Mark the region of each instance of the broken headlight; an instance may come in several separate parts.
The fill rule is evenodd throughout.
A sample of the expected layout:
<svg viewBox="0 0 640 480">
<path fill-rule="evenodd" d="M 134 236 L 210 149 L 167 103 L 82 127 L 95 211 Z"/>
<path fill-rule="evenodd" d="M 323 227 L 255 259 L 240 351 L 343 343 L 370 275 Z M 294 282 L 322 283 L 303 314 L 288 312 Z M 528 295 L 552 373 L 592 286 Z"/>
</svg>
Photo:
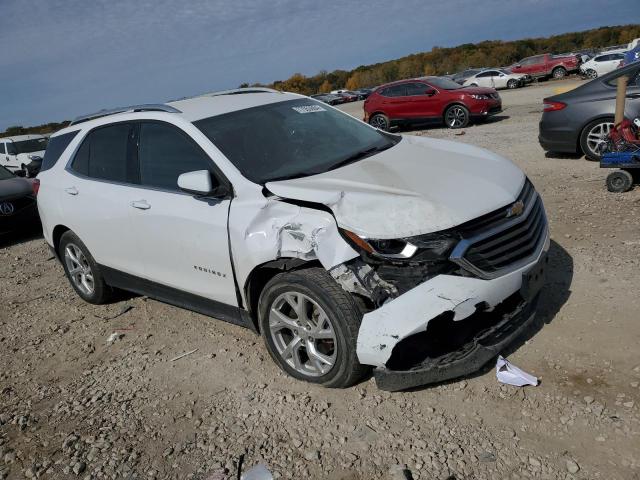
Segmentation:
<svg viewBox="0 0 640 480">
<path fill-rule="evenodd" d="M 354 244 L 369 254 L 391 260 L 432 261 L 440 261 L 446 259 L 458 241 L 459 239 L 451 234 L 436 233 L 401 239 L 372 239 L 364 238 L 352 232 L 346 230 L 342 230 L 343 234 Z"/>
</svg>

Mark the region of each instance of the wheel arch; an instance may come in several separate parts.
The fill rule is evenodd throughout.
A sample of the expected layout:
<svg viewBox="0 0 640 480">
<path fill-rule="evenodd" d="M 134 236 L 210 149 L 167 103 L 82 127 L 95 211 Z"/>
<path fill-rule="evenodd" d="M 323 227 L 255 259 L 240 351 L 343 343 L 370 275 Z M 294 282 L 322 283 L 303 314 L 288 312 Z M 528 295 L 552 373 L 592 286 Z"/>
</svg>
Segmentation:
<svg viewBox="0 0 640 480">
<path fill-rule="evenodd" d="M 285 257 L 263 263 L 255 267 L 249 274 L 244 285 L 244 293 L 248 310 L 255 328 L 258 333 L 260 329 L 258 318 L 258 303 L 262 292 L 267 283 L 276 275 L 283 272 L 298 270 L 322 266 L 318 260 L 305 260 L 293 257 Z"/>
<path fill-rule="evenodd" d="M 60 240 L 63 234 L 67 232 L 72 230 L 65 225 L 59 224 L 54 227 L 52 234 L 52 241 L 55 254 L 59 259 L 59 250 Z"/>
</svg>

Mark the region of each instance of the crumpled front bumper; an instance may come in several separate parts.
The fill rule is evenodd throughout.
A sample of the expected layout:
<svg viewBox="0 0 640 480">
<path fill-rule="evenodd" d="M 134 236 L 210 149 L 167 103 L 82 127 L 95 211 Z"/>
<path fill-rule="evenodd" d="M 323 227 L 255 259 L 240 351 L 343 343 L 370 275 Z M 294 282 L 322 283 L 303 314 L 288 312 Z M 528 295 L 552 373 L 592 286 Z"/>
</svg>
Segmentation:
<svg viewBox="0 0 640 480">
<path fill-rule="evenodd" d="M 537 282 L 534 290 L 523 284 L 523 277 L 533 271 L 544 276 L 549 242 L 548 238 L 536 259 L 519 269 L 490 280 L 450 275 L 438 275 L 378 308 L 364 315 L 357 341 L 357 354 L 361 363 L 376 366 L 374 373 L 379 388 L 386 390 L 399 390 L 455 378 L 478 370 L 522 334 L 535 324 L 535 312 L 541 281 Z M 464 344 L 456 346 L 452 351 L 443 353 L 437 344 L 432 350 L 439 351 L 437 355 L 428 354 L 425 358 L 416 357 L 413 350 L 420 350 L 426 342 L 440 342 L 430 333 L 437 331 L 445 343 L 450 340 L 447 336 L 458 335 L 458 329 L 463 331 Z M 409 355 L 415 362 L 397 362 L 398 358 L 404 356 L 403 349 L 410 349 Z"/>
</svg>

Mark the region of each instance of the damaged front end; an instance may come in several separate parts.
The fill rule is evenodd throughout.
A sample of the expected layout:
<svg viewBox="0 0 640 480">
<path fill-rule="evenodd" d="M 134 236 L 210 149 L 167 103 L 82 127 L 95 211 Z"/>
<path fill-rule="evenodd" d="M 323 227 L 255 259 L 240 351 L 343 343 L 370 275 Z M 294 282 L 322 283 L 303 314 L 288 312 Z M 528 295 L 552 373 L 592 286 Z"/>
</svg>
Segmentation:
<svg viewBox="0 0 640 480">
<path fill-rule="evenodd" d="M 537 299 L 544 280 L 549 234 L 542 201 L 528 180 L 516 202 L 448 231 L 397 240 L 372 240 L 354 236 L 351 232 L 340 232 L 361 255 L 329 270 L 346 291 L 366 298 L 371 309 L 364 315 L 358 336 L 357 353 L 361 363 L 376 366 L 375 377 L 379 387 L 386 390 L 399 390 L 455 378 L 476 371 L 534 325 Z"/>
</svg>

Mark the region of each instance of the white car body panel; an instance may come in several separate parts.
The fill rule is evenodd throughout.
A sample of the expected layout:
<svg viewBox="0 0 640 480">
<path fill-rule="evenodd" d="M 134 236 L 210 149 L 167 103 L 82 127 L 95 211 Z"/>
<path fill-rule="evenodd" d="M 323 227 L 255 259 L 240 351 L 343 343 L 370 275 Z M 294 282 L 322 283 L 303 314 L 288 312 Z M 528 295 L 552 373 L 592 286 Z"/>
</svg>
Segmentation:
<svg viewBox="0 0 640 480">
<path fill-rule="evenodd" d="M 606 55 L 611 55 L 620 52 L 606 52 L 605 54 L 597 56 L 591 59 L 580 66 L 580 70 L 585 73 L 589 70 L 594 70 L 599 77 L 617 69 L 623 57 L 623 53 L 619 53 L 622 58 L 610 60 L 600 61 L 597 60 L 601 58 Z"/>
<path fill-rule="evenodd" d="M 493 69 L 489 71 L 495 71 L 499 74 L 491 76 L 479 76 L 488 71 L 484 71 L 472 76 L 465 80 L 463 86 L 467 86 L 476 85 L 480 87 L 486 87 L 498 89 L 507 88 L 509 80 L 515 80 L 520 81 L 525 75 L 512 73 L 508 74 Z"/>
<path fill-rule="evenodd" d="M 454 321 L 460 321 L 472 315 L 476 310 L 475 305 L 484 302 L 493 308 L 521 288 L 523 273 L 537 263 L 539 257 L 527 265 L 495 279 L 487 280 L 477 278 L 446 275 L 439 275 L 421 284 L 402 295 L 386 303 L 381 307 L 364 315 L 359 331 L 357 343 L 357 354 L 361 363 L 384 368 L 392 353 L 394 346 L 402 340 L 416 333 L 426 330 L 430 320 L 447 311 L 454 311 Z M 549 235 L 547 231 L 543 253 L 549 249 Z"/>
<path fill-rule="evenodd" d="M 23 165 L 27 165 L 32 162 L 30 156 L 44 157 L 44 150 L 35 151 L 26 153 L 10 154 L 8 152 L 2 153 L 0 148 L 0 165 L 1 165 L 12 171 L 20 170 Z M 5 143 L 5 148 L 10 143 L 28 140 L 41 139 L 47 138 L 43 135 L 30 134 L 28 135 L 20 135 L 0 138 L 0 143 Z"/>
<path fill-rule="evenodd" d="M 367 238 L 388 239 L 414 236 L 442 230 L 455 226 L 513 202 L 522 188 L 525 178 L 523 172 L 510 161 L 484 149 L 465 144 L 420 137 L 404 136 L 401 142 L 391 149 L 342 168 L 309 177 L 268 183 L 266 187 L 272 192 L 283 197 L 324 204 L 332 210 L 340 227 Z"/>
</svg>

